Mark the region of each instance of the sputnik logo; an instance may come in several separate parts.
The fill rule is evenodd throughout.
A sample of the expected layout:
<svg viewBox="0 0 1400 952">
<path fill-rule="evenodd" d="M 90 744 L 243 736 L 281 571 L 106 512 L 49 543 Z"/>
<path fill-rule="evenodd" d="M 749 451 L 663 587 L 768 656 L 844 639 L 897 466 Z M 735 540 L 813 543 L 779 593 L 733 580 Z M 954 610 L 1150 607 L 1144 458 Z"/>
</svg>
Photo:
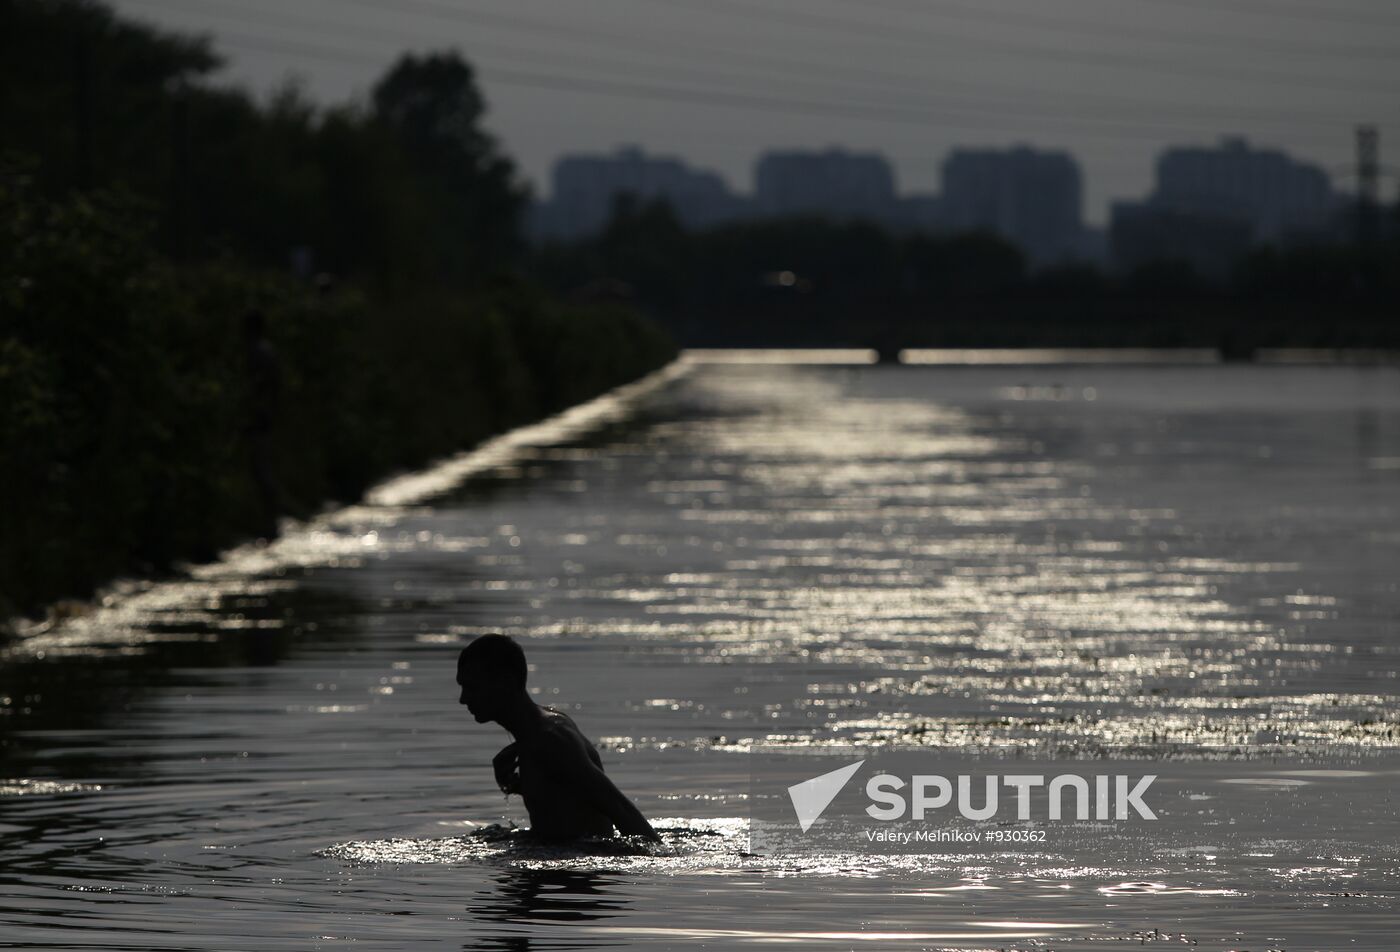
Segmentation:
<svg viewBox="0 0 1400 952">
<path fill-rule="evenodd" d="M 806 832 L 817 820 L 865 761 L 861 760 L 852 764 L 793 785 L 787 788 L 792 803 L 802 832 Z"/>
</svg>

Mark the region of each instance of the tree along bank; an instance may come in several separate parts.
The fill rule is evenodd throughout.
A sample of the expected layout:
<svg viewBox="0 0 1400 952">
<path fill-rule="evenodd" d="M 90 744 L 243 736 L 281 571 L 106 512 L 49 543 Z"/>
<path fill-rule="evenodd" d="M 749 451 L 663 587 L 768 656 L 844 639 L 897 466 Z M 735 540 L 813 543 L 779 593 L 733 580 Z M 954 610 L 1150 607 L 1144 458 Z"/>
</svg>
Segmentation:
<svg viewBox="0 0 1400 952">
<path fill-rule="evenodd" d="M 330 290 L 227 260 L 175 266 L 154 251 L 148 239 L 151 222 L 133 199 L 97 192 L 48 201 L 14 172 L 0 176 L 0 492 L 5 515 L 0 541 L 0 619 L 89 591 L 119 575 L 160 573 L 178 560 L 203 560 L 238 540 L 269 532 L 277 515 L 308 515 L 332 501 L 351 502 L 374 482 L 396 471 L 414 468 L 638 378 L 672 359 L 675 349 L 663 333 L 629 309 L 562 304 L 510 279 L 473 291 L 436 290 L 385 304 L 352 289 Z"/>
</svg>

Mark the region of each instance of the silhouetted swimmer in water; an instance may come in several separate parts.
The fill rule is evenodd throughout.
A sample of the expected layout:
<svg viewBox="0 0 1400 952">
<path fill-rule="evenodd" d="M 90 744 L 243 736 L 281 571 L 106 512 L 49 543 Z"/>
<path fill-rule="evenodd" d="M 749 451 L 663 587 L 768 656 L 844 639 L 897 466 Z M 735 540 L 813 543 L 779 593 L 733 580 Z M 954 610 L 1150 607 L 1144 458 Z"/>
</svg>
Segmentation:
<svg viewBox="0 0 1400 952">
<path fill-rule="evenodd" d="M 462 688 L 460 703 L 466 705 L 478 723 L 498 722 L 515 740 L 493 758 L 494 777 L 504 794 L 520 793 L 529 814 L 532 834 L 553 839 L 570 839 L 592 835 L 609 836 L 615 826 L 619 832 L 659 841 L 659 837 L 643 815 L 604 773 L 598 752 L 566 714 L 535 703 L 526 690 L 527 666 L 522 648 L 505 634 L 481 635 L 462 650 L 458 660 L 457 681 Z"/>
</svg>

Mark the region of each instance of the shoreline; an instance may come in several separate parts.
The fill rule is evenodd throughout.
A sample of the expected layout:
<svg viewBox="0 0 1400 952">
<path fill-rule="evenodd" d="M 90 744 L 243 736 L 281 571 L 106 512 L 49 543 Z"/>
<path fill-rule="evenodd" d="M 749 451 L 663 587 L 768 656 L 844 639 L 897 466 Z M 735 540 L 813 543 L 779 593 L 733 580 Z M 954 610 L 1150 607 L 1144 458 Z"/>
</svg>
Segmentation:
<svg viewBox="0 0 1400 952">
<path fill-rule="evenodd" d="M 369 488 L 359 501 L 304 519 L 283 516 L 275 538 L 237 543 L 206 563 L 177 562 L 171 574 L 146 578 L 118 578 L 100 586 L 89 598 L 60 600 L 47 606 L 43 619 L 11 618 L 0 629 L 0 661 L 23 655 L 42 659 L 47 651 L 85 642 L 81 633 L 121 624 L 121 615 L 129 610 L 138 611 L 146 604 L 178 597 L 179 590 L 192 583 L 205 586 L 287 567 L 315 563 L 297 552 L 298 545 L 315 536 L 376 512 L 385 514 L 421 504 L 451 490 L 474 475 L 507 462 L 522 449 L 562 442 L 624 416 L 633 402 L 685 375 L 696 363 L 682 355 L 656 370 L 534 423 L 525 424 L 488 439 L 477 446 L 432 462 L 417 471 L 389 476 Z"/>
</svg>

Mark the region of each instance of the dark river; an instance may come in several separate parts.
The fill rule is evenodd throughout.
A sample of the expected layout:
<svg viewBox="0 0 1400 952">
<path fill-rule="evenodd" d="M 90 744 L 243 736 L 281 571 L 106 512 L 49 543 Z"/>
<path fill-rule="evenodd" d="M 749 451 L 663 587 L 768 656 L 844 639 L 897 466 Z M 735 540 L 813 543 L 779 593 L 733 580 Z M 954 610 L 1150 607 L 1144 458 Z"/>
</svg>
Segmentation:
<svg viewBox="0 0 1400 952">
<path fill-rule="evenodd" d="M 1374 848 L 1291 850 L 1284 820 L 1273 843 L 1246 854 L 1216 855 L 1209 835 L 1164 854 L 1051 863 L 1029 855 L 880 863 L 864 856 L 787 860 L 747 852 L 750 744 L 1009 746 L 1052 734 L 1066 747 L 1175 751 L 1190 744 L 1377 751 L 1400 744 L 1400 369 L 1379 367 L 1239 366 L 813 367 L 686 364 L 661 379 L 378 491 L 367 501 L 169 583 L 128 586 L 106 603 L 0 650 L 0 947 L 126 949 L 522 949 L 736 947 L 1073 950 L 1147 946 L 1234 950 L 1394 949 L 1400 925 L 1400 827 L 1379 810 Z M 538 700 L 564 708 L 599 746 L 608 772 L 664 834 L 664 847 L 542 847 L 480 826 L 526 821 L 519 798 L 505 801 L 492 782 L 490 758 L 507 738 L 495 725 L 478 725 L 456 704 L 455 652 L 475 634 L 504 630 L 524 643 Z"/>
</svg>

